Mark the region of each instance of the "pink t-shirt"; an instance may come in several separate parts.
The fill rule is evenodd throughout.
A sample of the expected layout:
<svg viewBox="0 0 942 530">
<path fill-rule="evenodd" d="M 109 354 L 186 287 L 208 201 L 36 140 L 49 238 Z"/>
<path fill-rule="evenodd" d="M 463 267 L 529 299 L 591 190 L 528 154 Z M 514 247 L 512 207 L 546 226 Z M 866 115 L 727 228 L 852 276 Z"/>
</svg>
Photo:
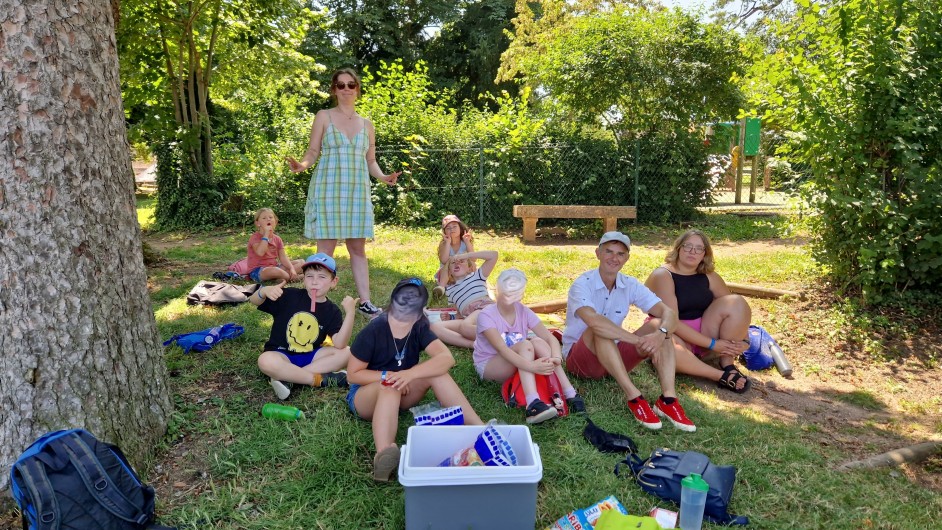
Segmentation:
<svg viewBox="0 0 942 530">
<path fill-rule="evenodd" d="M 262 235 L 258 232 L 254 232 L 250 238 L 247 245 L 248 261 L 248 267 L 249 271 L 253 270 L 258 267 L 269 267 L 278 265 L 278 256 L 280 252 L 284 247 L 282 239 L 278 235 L 273 235 L 269 242 L 267 251 L 264 255 L 260 256 L 256 253 L 254 249 L 257 244 L 261 242 Z"/>
<path fill-rule="evenodd" d="M 533 311 L 519 302 L 514 304 L 516 313 L 513 325 L 509 324 L 501 315 L 497 304 L 488 305 L 478 314 L 477 327 L 477 335 L 474 343 L 473 358 L 474 365 L 488 360 L 498 355 L 497 351 L 483 334 L 486 329 L 496 329 L 501 335 L 507 345 L 511 346 L 527 338 L 528 332 L 540 324 L 540 320 Z"/>
</svg>

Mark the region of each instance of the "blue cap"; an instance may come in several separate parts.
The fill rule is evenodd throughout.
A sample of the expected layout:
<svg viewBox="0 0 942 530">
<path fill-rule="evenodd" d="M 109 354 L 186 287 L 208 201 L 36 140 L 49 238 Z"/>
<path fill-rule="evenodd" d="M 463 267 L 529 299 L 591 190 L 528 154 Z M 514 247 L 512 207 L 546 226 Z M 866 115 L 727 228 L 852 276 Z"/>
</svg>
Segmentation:
<svg viewBox="0 0 942 530">
<path fill-rule="evenodd" d="M 309 267 L 315 265 L 320 265 L 331 271 L 331 273 L 336 274 L 336 261 L 331 257 L 324 253 L 317 253 L 309 256 L 301 267 L 302 271 L 306 270 Z"/>
</svg>

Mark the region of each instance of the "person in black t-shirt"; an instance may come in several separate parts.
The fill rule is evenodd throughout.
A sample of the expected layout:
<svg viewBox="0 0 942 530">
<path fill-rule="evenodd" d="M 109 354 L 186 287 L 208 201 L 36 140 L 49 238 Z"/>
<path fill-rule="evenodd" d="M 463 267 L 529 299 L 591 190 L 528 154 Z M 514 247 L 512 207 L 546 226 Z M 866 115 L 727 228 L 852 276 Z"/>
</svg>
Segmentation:
<svg viewBox="0 0 942 530">
<path fill-rule="evenodd" d="M 270 336 L 257 362 L 261 371 L 270 377 L 270 383 L 279 399 L 283 400 L 289 397 L 293 383 L 315 386 L 347 386 L 346 377 L 342 370 L 347 364 L 350 354 L 349 342 L 355 316 L 356 299 L 346 296 L 342 301 L 343 313 L 326 295 L 337 283 L 335 260 L 322 252 L 308 257 L 301 267 L 305 289 L 284 288 L 285 281 L 273 286 L 261 287 L 249 300 L 261 310 L 272 315 L 273 321 Z M 332 346 L 322 346 L 328 335 L 332 340 Z"/>
<path fill-rule="evenodd" d="M 447 371 L 456 363 L 447 346 L 433 334 L 423 310 L 428 300 L 428 290 L 418 278 L 401 280 L 393 289 L 389 308 L 360 331 L 351 348 L 352 352 L 347 369 L 351 387 L 346 398 L 350 409 L 361 418 L 371 421 L 376 452 L 373 462 L 373 476 L 376 481 L 388 481 L 399 462 L 399 449 L 394 441 L 397 433 L 399 411 L 408 409 L 418 403 L 431 387 L 439 402 L 445 407 L 462 406 L 465 424 L 478 425 L 484 424 Z M 420 353 L 424 349 L 429 359 L 421 362 Z"/>
</svg>

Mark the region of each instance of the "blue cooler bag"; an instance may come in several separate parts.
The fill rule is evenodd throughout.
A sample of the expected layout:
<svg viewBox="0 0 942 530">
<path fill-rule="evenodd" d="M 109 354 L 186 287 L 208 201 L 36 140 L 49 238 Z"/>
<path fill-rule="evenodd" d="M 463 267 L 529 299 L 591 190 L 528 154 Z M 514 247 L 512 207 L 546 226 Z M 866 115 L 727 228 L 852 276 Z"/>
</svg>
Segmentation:
<svg viewBox="0 0 942 530">
<path fill-rule="evenodd" d="M 742 353 L 742 357 L 748 370 L 754 371 L 767 369 L 774 365 L 774 360 L 771 354 L 770 349 L 771 345 L 777 343 L 763 327 L 751 325 L 748 332 L 750 347 Z"/>
</svg>

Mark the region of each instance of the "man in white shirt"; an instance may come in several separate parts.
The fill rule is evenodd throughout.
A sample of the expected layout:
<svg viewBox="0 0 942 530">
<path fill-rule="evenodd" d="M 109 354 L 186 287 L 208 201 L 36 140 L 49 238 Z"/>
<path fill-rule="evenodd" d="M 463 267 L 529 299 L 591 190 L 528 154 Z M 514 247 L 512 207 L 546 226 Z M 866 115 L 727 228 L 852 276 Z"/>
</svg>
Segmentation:
<svg viewBox="0 0 942 530">
<path fill-rule="evenodd" d="M 689 432 L 695 431 L 696 427 L 688 418 L 676 397 L 675 386 L 675 353 L 671 335 L 678 322 L 676 313 L 638 280 L 620 272 L 630 256 L 630 239 L 620 232 L 614 231 L 603 234 L 596 251 L 600 266 L 583 274 L 575 280 L 568 294 L 566 328 L 563 338 L 563 353 L 566 358 L 567 371 L 581 377 L 598 378 L 611 374 L 626 395 L 628 407 L 639 422 L 648 429 L 659 429 L 662 425 L 657 416 L 667 418 L 676 428 Z M 662 392 L 652 408 L 627 374 L 645 358 L 650 358 L 657 372 Z M 632 304 L 655 318 L 655 332 L 640 336 L 626 330 L 621 326 Z"/>
</svg>

